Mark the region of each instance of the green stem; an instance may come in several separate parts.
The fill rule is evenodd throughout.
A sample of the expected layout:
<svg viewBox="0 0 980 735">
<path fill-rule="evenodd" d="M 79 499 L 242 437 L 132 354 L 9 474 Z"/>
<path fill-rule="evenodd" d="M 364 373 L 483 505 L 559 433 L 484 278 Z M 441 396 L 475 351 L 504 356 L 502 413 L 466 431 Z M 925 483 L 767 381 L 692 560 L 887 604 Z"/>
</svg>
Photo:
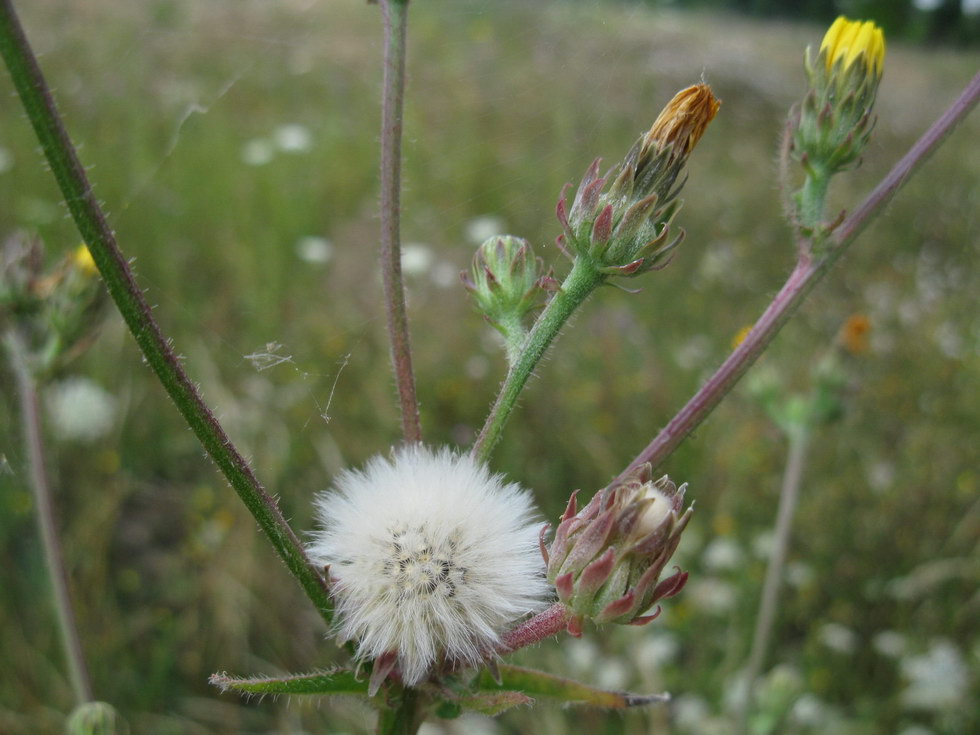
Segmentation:
<svg viewBox="0 0 980 735">
<path fill-rule="evenodd" d="M 787 558 L 792 525 L 800 492 L 809 437 L 808 427 L 797 423 L 789 432 L 789 452 L 781 488 L 773 546 L 762 591 L 751 650 L 745 674 L 745 689 L 744 698 L 740 704 L 740 732 L 748 734 L 748 725 L 753 703 L 755 683 L 763 667 L 778 607 L 778 598 Z"/>
<path fill-rule="evenodd" d="M 407 11 L 408 0 L 381 0 L 385 47 L 384 56 L 380 174 L 381 178 L 380 212 L 381 216 L 381 263 L 391 355 L 401 409 L 403 436 L 407 443 L 421 442 L 422 436 L 413 367 L 401 265 L 400 220 L 401 146 L 402 137 L 405 78 Z"/>
<path fill-rule="evenodd" d="M 63 553 L 56 526 L 52 496 L 46 470 L 40 419 L 38 386 L 28 365 L 27 351 L 19 336 L 12 329 L 5 337 L 4 342 L 17 384 L 20 404 L 20 414 L 29 466 L 30 484 L 36 507 L 36 515 L 48 577 L 50 581 L 60 634 L 76 704 L 81 705 L 94 699 L 70 595 Z"/>
<path fill-rule="evenodd" d="M 142 351 L 146 360 L 207 452 L 258 522 L 289 570 L 297 580 L 328 624 L 333 616 L 326 581 L 308 559 L 302 546 L 283 516 L 275 500 L 258 481 L 248 463 L 233 445 L 185 372 L 169 341 L 162 333 L 145 298 L 116 242 L 63 124 L 46 82 L 10 0 L 0 0 L 0 50 L 29 119 L 82 238 L 88 246 L 110 294 Z"/>
<path fill-rule="evenodd" d="M 416 735 L 425 717 L 424 709 L 421 705 L 419 692 L 411 688 L 405 688 L 400 693 L 397 706 L 381 710 L 379 716 L 377 729 L 378 735 Z"/>
<path fill-rule="evenodd" d="M 495 402 L 471 451 L 478 460 L 485 463 L 499 440 L 503 429 L 516 405 L 518 397 L 549 346 L 572 314 L 602 282 L 602 276 L 580 256 L 558 291 L 536 321 L 526 339 L 516 360 L 511 366 Z"/>
<path fill-rule="evenodd" d="M 800 207 L 799 211 L 800 223 L 805 230 L 812 234 L 818 233 L 824 222 L 825 202 L 831 177 L 824 170 L 811 167 L 811 171 L 806 175 L 804 183 L 798 194 Z"/>
</svg>

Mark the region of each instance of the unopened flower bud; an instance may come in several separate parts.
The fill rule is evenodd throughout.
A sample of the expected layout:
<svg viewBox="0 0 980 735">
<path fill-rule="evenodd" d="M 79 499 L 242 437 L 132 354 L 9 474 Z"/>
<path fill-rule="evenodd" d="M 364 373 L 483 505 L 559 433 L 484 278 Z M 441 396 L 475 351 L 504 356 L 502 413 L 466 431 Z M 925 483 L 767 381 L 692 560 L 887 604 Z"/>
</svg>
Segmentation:
<svg viewBox="0 0 980 735">
<path fill-rule="evenodd" d="M 535 256 L 529 242 L 515 236 L 503 235 L 489 238 L 477 249 L 470 272 L 461 274 L 464 285 L 473 295 L 476 305 L 490 323 L 504 335 L 509 349 L 517 349 L 525 334 L 525 319 L 530 312 L 542 306 L 548 291 L 557 287 L 549 271 L 546 272 L 542 259 Z"/>
<path fill-rule="evenodd" d="M 660 610 L 644 615 L 659 600 L 675 595 L 684 587 L 688 574 L 679 570 L 661 581 L 660 576 L 675 550 L 692 511 L 684 508 L 683 498 L 686 486 L 678 487 L 665 476 L 653 482 L 649 465 L 644 465 L 623 483 L 599 492 L 581 511 L 577 511 L 575 494 L 571 498 L 549 549 L 542 547 L 548 567 L 548 580 L 555 585 L 559 598 L 572 614 L 569 631 L 579 633 L 584 620 L 640 625 L 655 619 Z"/>
<path fill-rule="evenodd" d="M 698 84 L 681 91 L 669 102 L 647 133 L 640 137 L 618 168 L 603 177 L 599 178 L 599 160 L 594 161 L 581 181 L 570 209 L 564 195 L 557 205 L 557 216 L 564 230 L 557 244 L 571 259 L 586 258 L 602 276 L 632 276 L 666 266 L 672 251 L 683 239 L 683 231 L 672 237 L 669 224 L 682 204 L 677 196 L 684 183 L 681 173 L 689 156 L 721 105 L 707 84 Z"/>
<path fill-rule="evenodd" d="M 66 735 L 123 735 L 129 732 L 128 726 L 115 709 L 108 703 L 97 701 L 84 703 L 75 709 L 69 717 L 66 724 Z"/>
<path fill-rule="evenodd" d="M 857 161 L 870 136 L 874 123 L 872 109 L 883 70 L 885 43 L 882 30 L 871 21 L 859 22 L 839 16 L 825 35 L 816 58 L 812 58 L 809 48 L 805 56 L 805 68 L 809 88 L 801 106 L 793 134 L 792 153 L 807 169 L 830 175 Z"/>
</svg>

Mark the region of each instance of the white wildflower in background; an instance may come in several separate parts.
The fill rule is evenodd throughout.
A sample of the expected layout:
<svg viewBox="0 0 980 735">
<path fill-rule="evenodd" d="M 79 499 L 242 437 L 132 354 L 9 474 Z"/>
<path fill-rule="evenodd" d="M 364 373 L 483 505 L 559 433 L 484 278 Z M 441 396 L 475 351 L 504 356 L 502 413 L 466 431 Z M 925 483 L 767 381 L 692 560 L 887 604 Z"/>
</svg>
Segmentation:
<svg viewBox="0 0 980 735">
<path fill-rule="evenodd" d="M 967 701 L 970 687 L 970 673 L 969 668 L 962 654 L 955 644 L 945 639 L 934 639 L 925 653 L 903 659 L 901 663 L 902 673 L 909 683 L 901 695 L 902 702 L 907 708 L 935 711 L 941 711 L 961 706 Z"/>
<path fill-rule="evenodd" d="M 96 383 L 86 378 L 77 377 L 61 381 L 53 385 L 46 391 L 45 402 L 53 432 L 59 439 L 71 441 L 86 442 L 95 441 L 109 432 L 114 424 L 117 408 L 116 398 Z"/>
<path fill-rule="evenodd" d="M 255 138 L 246 142 L 241 151 L 241 159 L 246 165 L 253 166 L 262 166 L 271 162 L 275 155 L 275 150 L 272 142 L 264 138 Z"/>
<path fill-rule="evenodd" d="M 506 232 L 507 229 L 505 221 L 500 217 L 493 215 L 484 215 L 473 218 L 465 224 L 465 237 L 474 245 L 479 245 L 488 239 Z"/>
<path fill-rule="evenodd" d="M 0 173 L 3 173 L 9 170 L 13 167 L 13 154 L 6 148 L 0 145 Z"/>
<path fill-rule="evenodd" d="M 719 536 L 707 545 L 702 554 L 702 563 L 706 569 L 718 572 L 733 571 L 741 567 L 744 561 L 744 554 L 741 548 L 735 541 Z"/>
<path fill-rule="evenodd" d="M 430 246 L 424 243 L 413 242 L 409 242 L 404 244 L 402 248 L 401 261 L 403 274 L 410 276 L 419 276 L 427 273 L 435 260 L 435 256 Z"/>
<path fill-rule="evenodd" d="M 277 127 L 273 134 L 273 139 L 277 147 L 282 151 L 288 153 L 303 153 L 309 151 L 313 145 L 313 138 L 311 133 L 308 128 L 300 124 L 285 124 Z"/>
<path fill-rule="evenodd" d="M 324 265 L 330 262 L 334 253 L 334 247 L 331 241 L 326 238 L 318 236 L 303 236 L 297 241 L 295 246 L 296 252 L 301 261 L 314 265 Z"/>
<path fill-rule="evenodd" d="M 872 640 L 872 645 L 875 651 L 881 655 L 893 658 L 899 658 L 905 651 L 907 646 L 906 637 L 897 631 L 885 630 L 875 634 Z"/>
<path fill-rule="evenodd" d="M 836 652 L 843 654 L 851 654 L 857 649 L 859 642 L 857 635 L 849 628 L 841 624 L 830 622 L 821 626 L 818 632 L 818 636 L 821 643 L 828 648 Z"/>
<path fill-rule="evenodd" d="M 318 564 L 328 565 L 333 594 L 337 604 L 339 638 L 357 641 L 359 657 L 370 659 L 396 655 L 403 681 L 410 686 L 422 681 L 435 663 L 442 660 L 476 665 L 491 653 L 505 627 L 528 612 L 539 609 L 549 590 L 538 548 L 538 529 L 529 493 L 489 471 L 469 456 L 417 446 L 398 449 L 391 458 L 374 457 L 363 471 L 345 471 L 338 478 L 334 489 L 317 497 L 316 508 L 321 528 L 308 552 Z"/>
</svg>

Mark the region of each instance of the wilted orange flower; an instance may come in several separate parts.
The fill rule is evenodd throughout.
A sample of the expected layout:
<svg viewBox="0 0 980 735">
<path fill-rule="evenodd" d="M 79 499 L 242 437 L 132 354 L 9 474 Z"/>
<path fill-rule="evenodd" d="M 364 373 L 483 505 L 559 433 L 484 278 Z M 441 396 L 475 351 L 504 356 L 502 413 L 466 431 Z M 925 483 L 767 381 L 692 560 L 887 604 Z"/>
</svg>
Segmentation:
<svg viewBox="0 0 980 735">
<path fill-rule="evenodd" d="M 715 116 L 720 106 L 720 102 L 713 94 L 710 87 L 705 84 L 697 84 L 678 92 L 660 114 L 646 135 L 644 141 L 646 145 L 654 144 L 660 150 L 670 145 L 676 147 L 681 156 L 686 157 L 699 141 L 708 125 Z"/>
</svg>

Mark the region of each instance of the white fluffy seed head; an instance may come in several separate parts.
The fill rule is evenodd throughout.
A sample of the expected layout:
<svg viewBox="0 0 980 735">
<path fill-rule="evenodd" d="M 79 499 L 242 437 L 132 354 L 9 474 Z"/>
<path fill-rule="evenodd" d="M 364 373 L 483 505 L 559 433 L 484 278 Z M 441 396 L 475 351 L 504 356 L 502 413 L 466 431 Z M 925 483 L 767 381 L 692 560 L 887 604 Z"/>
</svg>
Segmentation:
<svg viewBox="0 0 980 735">
<path fill-rule="evenodd" d="M 389 652 L 396 652 L 403 680 L 410 686 L 421 682 L 439 659 L 477 665 L 491 652 L 505 626 L 525 614 L 541 608 L 550 591 L 537 545 L 538 530 L 530 493 L 490 472 L 468 455 L 416 446 L 396 450 L 390 459 L 378 455 L 361 471 L 344 471 L 330 491 L 317 496 L 316 511 L 321 527 L 308 551 L 316 564 L 329 565 L 333 596 L 337 605 L 339 638 L 357 641 L 359 657 L 373 659 Z"/>
</svg>

